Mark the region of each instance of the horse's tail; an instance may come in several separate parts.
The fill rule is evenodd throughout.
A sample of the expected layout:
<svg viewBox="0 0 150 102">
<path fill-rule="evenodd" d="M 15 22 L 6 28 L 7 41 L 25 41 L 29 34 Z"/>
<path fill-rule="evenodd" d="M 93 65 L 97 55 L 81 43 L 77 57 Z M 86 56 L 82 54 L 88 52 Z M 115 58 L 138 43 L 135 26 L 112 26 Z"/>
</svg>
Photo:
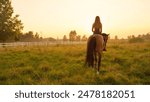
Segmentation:
<svg viewBox="0 0 150 102">
<path fill-rule="evenodd" d="M 91 37 L 88 41 L 87 46 L 87 50 L 86 59 L 86 63 L 84 63 L 90 67 L 91 65 L 93 68 L 94 64 L 94 52 L 96 45 L 96 38 L 95 37 Z"/>
</svg>

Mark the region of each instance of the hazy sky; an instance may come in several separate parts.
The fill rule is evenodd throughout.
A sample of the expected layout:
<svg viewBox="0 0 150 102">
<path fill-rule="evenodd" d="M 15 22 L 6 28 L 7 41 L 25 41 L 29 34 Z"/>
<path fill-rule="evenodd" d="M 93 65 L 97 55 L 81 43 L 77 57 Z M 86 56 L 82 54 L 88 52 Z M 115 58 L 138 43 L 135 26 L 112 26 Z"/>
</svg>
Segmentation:
<svg viewBox="0 0 150 102">
<path fill-rule="evenodd" d="M 57 38 L 57 36 L 61 38 L 65 33 L 68 37 L 69 32 L 72 30 L 76 30 L 77 34 L 82 35 L 86 34 L 88 37 L 91 33 L 92 35 L 91 28 L 91 27 L 95 19 L 95 16 L 100 16 L 102 24 L 103 24 L 103 32 L 108 33 L 110 33 L 111 37 L 118 35 L 118 37 L 125 37 L 132 34 L 136 34 L 136 35 L 145 33 L 150 32 L 150 0 L 12 0 L 12 5 L 14 9 L 15 14 L 19 14 L 21 19 L 24 24 L 24 32 L 31 30 L 31 31 L 38 32 L 44 34 L 41 36 L 46 37 L 50 36 Z"/>
</svg>

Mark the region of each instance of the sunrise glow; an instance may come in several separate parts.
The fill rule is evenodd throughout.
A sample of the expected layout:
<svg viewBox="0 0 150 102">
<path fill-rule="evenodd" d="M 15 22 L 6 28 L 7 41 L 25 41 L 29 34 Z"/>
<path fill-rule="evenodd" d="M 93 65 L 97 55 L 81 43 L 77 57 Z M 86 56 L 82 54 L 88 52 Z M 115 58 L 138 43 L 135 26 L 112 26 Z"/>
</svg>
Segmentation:
<svg viewBox="0 0 150 102">
<path fill-rule="evenodd" d="M 24 25 L 24 32 L 29 31 L 39 32 L 44 37 L 50 37 L 50 36 L 55 38 L 60 37 L 60 39 L 64 35 L 68 35 L 71 30 L 76 30 L 77 34 L 81 35 L 85 35 L 90 36 L 88 35 L 92 34 L 91 27 L 94 21 L 96 15 L 100 16 L 102 24 L 103 24 L 103 32 L 108 33 L 110 33 L 112 38 L 116 35 L 121 38 L 124 37 L 124 38 L 128 36 L 129 35 L 134 34 L 136 35 L 150 32 L 150 0 L 12 0 L 12 5 L 14 9 L 14 13 L 20 15 L 20 17 L 19 17 L 22 21 Z"/>
</svg>

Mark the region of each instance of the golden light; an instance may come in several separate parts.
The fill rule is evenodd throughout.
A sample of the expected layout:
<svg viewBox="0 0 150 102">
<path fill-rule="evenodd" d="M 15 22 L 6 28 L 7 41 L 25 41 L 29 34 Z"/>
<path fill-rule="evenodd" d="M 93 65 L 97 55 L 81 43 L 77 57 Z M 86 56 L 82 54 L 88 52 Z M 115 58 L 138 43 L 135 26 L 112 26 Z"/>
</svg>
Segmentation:
<svg viewBox="0 0 150 102">
<path fill-rule="evenodd" d="M 29 30 L 40 32 L 43 32 L 44 36 L 51 36 L 56 38 L 58 36 L 63 37 L 61 36 L 66 35 L 72 30 L 76 30 L 78 34 L 82 35 L 86 34 L 87 36 L 91 34 L 92 34 L 91 29 L 92 24 L 93 24 L 96 15 L 100 16 L 103 26 L 103 32 L 108 33 L 110 33 L 112 37 L 113 36 L 117 35 L 120 37 L 125 37 L 129 34 L 136 34 L 145 33 L 149 32 L 150 22 L 149 17 L 150 19 L 150 8 L 149 3 L 150 5 L 150 0 L 43 0 L 45 1 L 39 0 L 13 0 L 12 2 L 14 9 L 15 13 L 20 15 L 20 18 L 24 24 L 24 30 L 25 32 Z"/>
</svg>

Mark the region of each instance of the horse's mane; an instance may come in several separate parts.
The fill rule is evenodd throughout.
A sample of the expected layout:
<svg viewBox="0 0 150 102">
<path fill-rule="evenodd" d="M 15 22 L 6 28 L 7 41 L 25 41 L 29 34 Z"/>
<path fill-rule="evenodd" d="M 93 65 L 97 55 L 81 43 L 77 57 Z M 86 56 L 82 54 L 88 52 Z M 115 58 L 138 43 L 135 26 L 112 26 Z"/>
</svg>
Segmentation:
<svg viewBox="0 0 150 102">
<path fill-rule="evenodd" d="M 102 34 L 103 36 L 107 36 L 109 34 L 103 33 Z"/>
</svg>

